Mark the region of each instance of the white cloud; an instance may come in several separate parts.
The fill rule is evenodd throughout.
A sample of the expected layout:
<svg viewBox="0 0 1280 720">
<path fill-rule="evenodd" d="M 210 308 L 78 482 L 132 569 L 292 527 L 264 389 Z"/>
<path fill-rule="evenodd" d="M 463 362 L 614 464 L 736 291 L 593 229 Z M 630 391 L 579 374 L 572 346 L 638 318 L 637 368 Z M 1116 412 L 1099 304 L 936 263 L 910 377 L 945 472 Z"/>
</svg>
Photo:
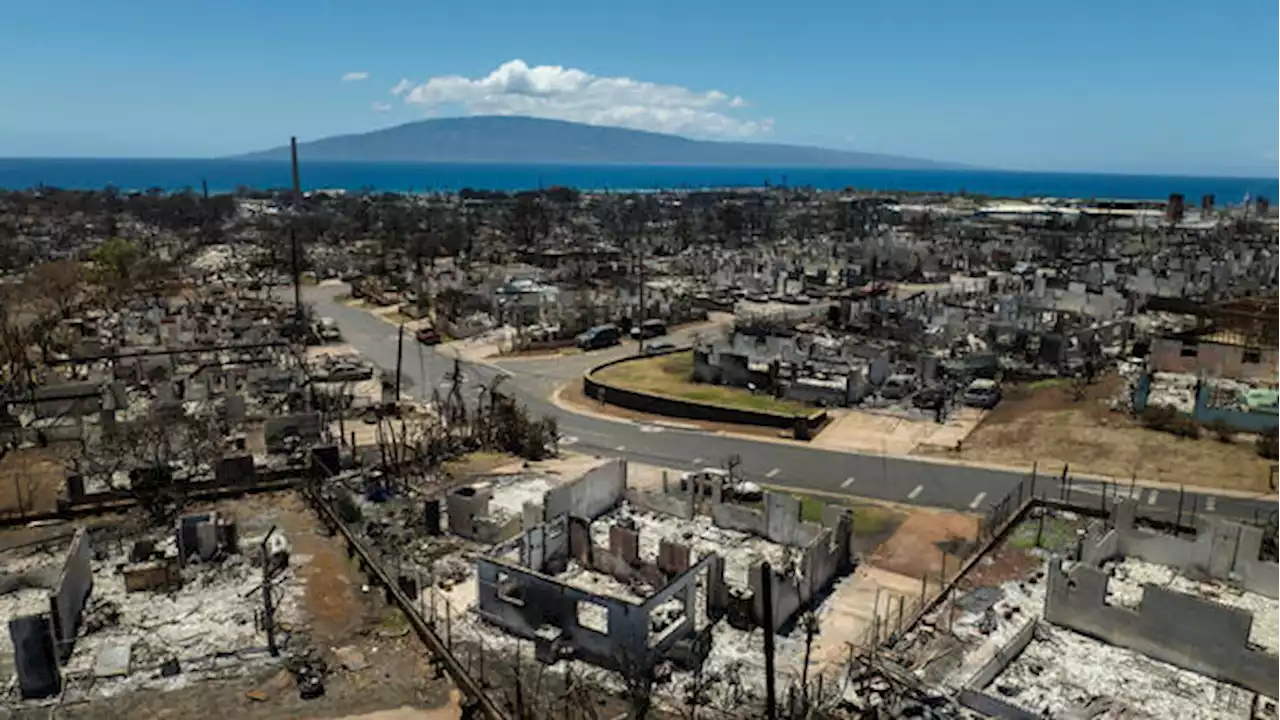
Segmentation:
<svg viewBox="0 0 1280 720">
<path fill-rule="evenodd" d="M 372 105 L 372 109 L 377 112 L 388 112 L 392 110 L 392 105 L 388 103 L 382 102 L 374 102 Z"/>
<path fill-rule="evenodd" d="M 396 85 L 391 88 L 390 93 L 396 96 L 400 96 L 412 89 L 415 85 L 412 81 L 406 78 L 403 78 L 398 81 Z"/>
<path fill-rule="evenodd" d="M 351 82 L 362 81 L 368 78 L 370 74 L 364 71 L 351 71 L 343 74 L 341 78 L 343 82 Z"/>
<path fill-rule="evenodd" d="M 732 116 L 723 111 L 747 106 L 745 99 L 716 90 L 701 92 L 678 86 L 639 81 L 624 77 L 599 77 L 578 69 L 555 66 L 528 66 L 523 60 L 516 59 L 505 63 L 483 78 L 472 79 L 455 75 L 435 76 L 415 86 L 402 80 L 391 91 L 409 103 L 421 106 L 430 112 L 444 106 L 459 106 L 465 113 L 473 115 L 524 115 L 695 136 L 739 138 L 764 135 L 773 132 L 773 119 L 743 119 Z"/>
</svg>

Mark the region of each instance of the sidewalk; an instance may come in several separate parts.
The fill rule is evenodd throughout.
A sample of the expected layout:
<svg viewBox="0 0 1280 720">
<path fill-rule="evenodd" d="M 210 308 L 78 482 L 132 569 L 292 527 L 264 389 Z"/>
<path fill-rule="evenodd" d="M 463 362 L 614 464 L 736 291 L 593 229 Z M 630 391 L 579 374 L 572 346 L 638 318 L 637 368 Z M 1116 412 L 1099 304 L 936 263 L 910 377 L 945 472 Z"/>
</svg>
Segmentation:
<svg viewBox="0 0 1280 720">
<path fill-rule="evenodd" d="M 752 434 L 704 428 L 696 424 L 681 422 L 680 428 L 749 441 L 778 443 L 812 448 L 829 452 L 848 452 L 852 454 L 873 454 L 892 459 L 949 466 L 955 466 L 1029 474 L 1033 468 L 1025 466 L 1015 466 L 967 461 L 962 459 L 889 452 L 859 453 L 821 445 L 814 442 L 805 442 L 762 434 Z M 1241 499 L 1280 500 L 1280 496 L 1275 491 L 1266 494 L 1198 485 L 1181 485 L 1137 478 L 1133 486 L 1148 489 L 1179 491 Z M 675 422 L 663 416 L 653 415 L 651 420 L 629 420 L 594 411 L 581 405 L 565 401 L 561 396 L 565 387 L 561 386 L 548 398 L 552 404 L 564 411 L 614 423 L 637 425 L 658 425 Z M 1105 476 L 1071 470 L 1069 475 L 1076 482 L 1109 483 L 1128 487 L 1132 479 Z M 1063 466 L 1041 467 L 1036 469 L 1040 477 L 1048 478 L 1061 477 Z"/>
</svg>

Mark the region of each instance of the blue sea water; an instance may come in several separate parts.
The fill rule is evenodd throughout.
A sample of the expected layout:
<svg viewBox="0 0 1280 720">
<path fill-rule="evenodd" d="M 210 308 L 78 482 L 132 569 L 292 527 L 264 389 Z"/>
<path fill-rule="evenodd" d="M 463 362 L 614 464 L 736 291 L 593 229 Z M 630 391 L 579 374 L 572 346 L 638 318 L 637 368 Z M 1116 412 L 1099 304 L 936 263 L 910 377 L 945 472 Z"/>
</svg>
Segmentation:
<svg viewBox="0 0 1280 720">
<path fill-rule="evenodd" d="M 1245 195 L 1278 198 L 1276 178 L 1193 177 L 960 170 L 899 170 L 664 166 L 342 163 L 302 161 L 300 172 L 304 189 L 335 188 L 401 192 L 454 191 L 464 188 L 510 191 L 560 185 L 586 189 L 639 190 L 694 188 L 757 187 L 767 184 L 828 189 L 896 190 L 952 192 L 964 191 L 1004 197 L 1050 196 L 1083 198 L 1166 199 L 1170 193 L 1182 193 L 1192 203 L 1205 194 L 1215 194 L 1218 203 L 1239 202 Z M 73 189 L 97 189 L 110 185 L 126 190 L 199 188 L 203 179 L 212 193 L 231 191 L 238 187 L 281 188 L 291 184 L 289 164 L 283 162 L 200 159 L 0 159 L 0 188 L 13 190 L 42 185 Z"/>
</svg>

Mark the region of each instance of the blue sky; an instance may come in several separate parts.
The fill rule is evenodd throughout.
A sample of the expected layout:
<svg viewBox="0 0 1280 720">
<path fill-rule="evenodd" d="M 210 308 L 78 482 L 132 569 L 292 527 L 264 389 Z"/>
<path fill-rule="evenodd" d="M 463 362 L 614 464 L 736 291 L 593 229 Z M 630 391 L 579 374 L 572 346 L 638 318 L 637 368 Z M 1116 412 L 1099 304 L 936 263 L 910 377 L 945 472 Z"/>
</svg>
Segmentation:
<svg viewBox="0 0 1280 720">
<path fill-rule="evenodd" d="M 1219 7 L 1201 0 L 1079 0 L 1074 3 L 821 0 L 793 3 L 712 0 L 592 2 L 265 1 L 41 0 L 6 4 L 0 34 L 0 156 L 214 156 L 276 146 L 295 133 L 301 140 L 373 129 L 430 116 L 498 112 L 541 115 L 722 138 L 788 142 L 917 156 L 1008 169 L 1276 176 L 1280 77 L 1277 73 L 1277 2 L 1248 0 Z"/>
</svg>

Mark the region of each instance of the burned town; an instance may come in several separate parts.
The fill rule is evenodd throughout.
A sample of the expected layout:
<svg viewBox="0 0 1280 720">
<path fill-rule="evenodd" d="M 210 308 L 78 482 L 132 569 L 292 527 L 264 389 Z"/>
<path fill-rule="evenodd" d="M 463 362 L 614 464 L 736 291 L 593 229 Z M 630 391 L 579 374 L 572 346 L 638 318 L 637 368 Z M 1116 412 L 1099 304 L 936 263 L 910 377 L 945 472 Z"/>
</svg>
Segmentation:
<svg viewBox="0 0 1280 720">
<path fill-rule="evenodd" d="M 420 194 L 306 190 L 295 155 L 293 187 L 226 192 L 32 189 L 0 192 L 0 382 L 0 608 L 9 630 L 0 643 L 4 717 L 489 718 L 1276 718 L 1277 686 L 1278 219 L 1267 198 L 1069 199 L 798 188 L 614 192 L 562 188 Z"/>
</svg>

